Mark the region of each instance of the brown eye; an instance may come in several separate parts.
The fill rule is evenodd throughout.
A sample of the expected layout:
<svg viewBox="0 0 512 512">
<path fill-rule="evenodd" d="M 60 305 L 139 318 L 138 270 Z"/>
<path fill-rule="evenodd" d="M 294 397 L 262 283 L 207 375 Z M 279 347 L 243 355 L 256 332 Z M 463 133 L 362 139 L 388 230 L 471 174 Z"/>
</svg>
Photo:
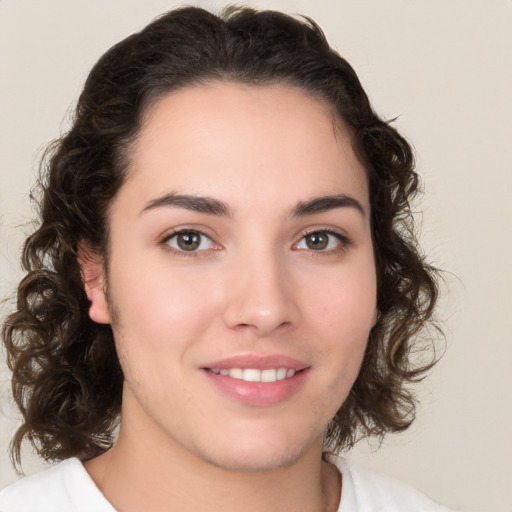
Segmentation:
<svg viewBox="0 0 512 512">
<path fill-rule="evenodd" d="M 343 249 L 351 243 L 342 235 L 333 231 L 325 230 L 323 231 L 316 231 L 305 234 L 296 245 L 295 248 L 301 250 L 306 250 L 320 252 L 331 252 Z"/>
<path fill-rule="evenodd" d="M 327 248 L 329 243 L 329 235 L 326 233 L 319 232 L 315 233 L 308 234 L 305 238 L 306 246 L 312 250 L 323 250 Z"/>
<path fill-rule="evenodd" d="M 201 235 L 195 232 L 182 232 L 177 235 L 176 240 L 177 238 L 177 243 L 180 249 L 187 251 L 191 251 L 195 250 L 199 247 L 201 240 Z"/>
<path fill-rule="evenodd" d="M 186 230 L 175 233 L 168 238 L 163 242 L 173 249 L 180 252 L 198 252 L 204 250 L 211 249 L 214 244 L 210 238 L 201 232 L 193 230 Z"/>
</svg>

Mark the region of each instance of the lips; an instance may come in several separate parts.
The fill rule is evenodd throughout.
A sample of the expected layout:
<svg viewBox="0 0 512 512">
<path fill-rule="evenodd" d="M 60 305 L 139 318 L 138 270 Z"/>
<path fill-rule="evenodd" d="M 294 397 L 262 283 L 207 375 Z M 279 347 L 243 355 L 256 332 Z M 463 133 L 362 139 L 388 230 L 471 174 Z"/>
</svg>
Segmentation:
<svg viewBox="0 0 512 512">
<path fill-rule="evenodd" d="M 252 355 L 242 355 L 213 362 L 201 368 L 210 381 L 222 394 L 235 399 L 243 404 L 253 406 L 270 406 L 284 401 L 290 398 L 299 391 L 306 381 L 309 367 L 306 363 L 283 355 L 258 356 Z"/>
<path fill-rule="evenodd" d="M 239 379 L 248 382 L 273 382 L 293 377 L 297 371 L 293 369 L 289 369 L 282 367 L 284 368 L 270 368 L 261 370 L 256 368 L 246 368 L 248 369 L 234 368 L 229 369 L 225 368 L 221 369 L 215 368 L 211 368 L 210 371 L 218 375 L 228 376 L 235 379 Z"/>
</svg>

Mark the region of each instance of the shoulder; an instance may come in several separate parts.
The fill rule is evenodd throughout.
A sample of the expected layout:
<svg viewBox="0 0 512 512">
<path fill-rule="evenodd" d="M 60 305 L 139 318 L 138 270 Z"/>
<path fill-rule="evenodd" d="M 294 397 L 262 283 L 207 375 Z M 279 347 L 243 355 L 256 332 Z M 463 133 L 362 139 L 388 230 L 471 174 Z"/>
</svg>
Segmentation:
<svg viewBox="0 0 512 512">
<path fill-rule="evenodd" d="M 341 457 L 329 455 L 328 460 L 338 468 L 342 476 L 342 493 L 339 511 L 344 512 L 450 512 L 449 509 L 428 498 L 415 488 L 395 479 L 352 463 Z"/>
<path fill-rule="evenodd" d="M 49 469 L 28 477 L 23 478 L 11 485 L 0 491 L 0 511 L 5 512 L 56 512 L 115 512 L 114 508 L 107 501 L 88 474 L 81 462 L 74 457 L 57 464 Z"/>
</svg>

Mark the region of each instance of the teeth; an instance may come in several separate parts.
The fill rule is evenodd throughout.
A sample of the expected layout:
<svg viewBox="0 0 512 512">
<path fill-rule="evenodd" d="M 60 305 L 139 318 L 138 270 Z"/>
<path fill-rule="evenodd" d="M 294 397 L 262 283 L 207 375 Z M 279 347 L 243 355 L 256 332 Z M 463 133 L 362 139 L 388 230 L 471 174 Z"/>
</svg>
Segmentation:
<svg viewBox="0 0 512 512">
<path fill-rule="evenodd" d="M 286 378 L 287 374 L 287 369 L 285 368 L 280 368 L 277 370 L 277 374 L 276 376 L 277 380 L 282 380 Z"/>
<path fill-rule="evenodd" d="M 277 370 L 275 369 L 266 369 L 261 371 L 261 382 L 275 382 L 277 379 Z"/>
<path fill-rule="evenodd" d="M 209 370 L 214 374 L 226 376 L 248 382 L 267 382 L 269 383 L 293 377 L 296 372 L 294 369 L 278 368 L 259 370 L 260 369 L 241 369 L 237 368 L 229 369 L 221 369 L 213 368 Z"/>
<path fill-rule="evenodd" d="M 233 378 L 239 379 L 243 379 L 243 373 L 244 373 L 242 369 L 231 369 L 230 371 L 229 369 L 228 375 Z"/>
<path fill-rule="evenodd" d="M 261 370 L 255 369 L 244 369 L 243 371 L 243 375 L 242 379 L 245 381 L 250 382 L 261 382 L 261 374 L 262 374 Z"/>
</svg>

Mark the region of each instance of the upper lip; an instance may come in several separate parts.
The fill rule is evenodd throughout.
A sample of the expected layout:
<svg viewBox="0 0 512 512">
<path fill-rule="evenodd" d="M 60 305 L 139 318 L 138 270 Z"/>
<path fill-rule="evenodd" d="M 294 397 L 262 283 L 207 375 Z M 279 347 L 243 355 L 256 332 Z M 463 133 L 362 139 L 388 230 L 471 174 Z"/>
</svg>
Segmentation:
<svg viewBox="0 0 512 512">
<path fill-rule="evenodd" d="M 297 359 L 282 354 L 262 355 L 250 354 L 233 356 L 212 362 L 202 366 L 202 368 L 215 369 L 230 369 L 234 368 L 247 369 L 258 369 L 262 370 L 276 368 L 281 368 L 292 369 L 296 371 L 302 370 L 311 366 L 306 363 Z"/>
</svg>

